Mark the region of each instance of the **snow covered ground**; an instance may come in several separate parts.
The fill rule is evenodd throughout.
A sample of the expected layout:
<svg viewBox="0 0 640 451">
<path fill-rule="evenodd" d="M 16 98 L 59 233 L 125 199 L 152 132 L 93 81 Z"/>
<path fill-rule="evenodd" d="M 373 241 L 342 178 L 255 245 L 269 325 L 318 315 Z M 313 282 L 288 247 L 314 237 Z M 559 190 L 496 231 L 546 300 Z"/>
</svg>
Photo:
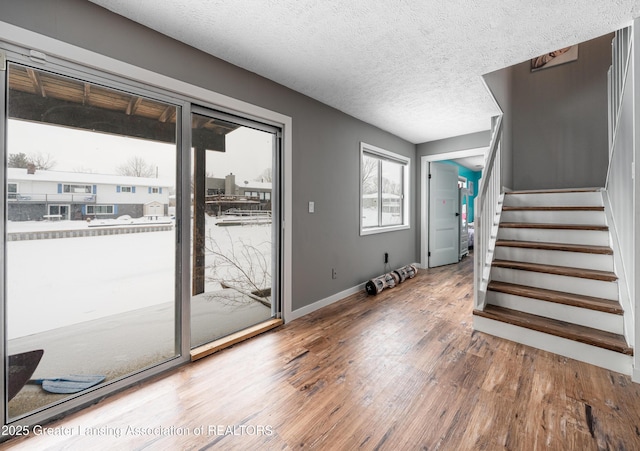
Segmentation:
<svg viewBox="0 0 640 451">
<path fill-rule="evenodd" d="M 376 227 L 378 224 L 378 212 L 377 208 L 370 207 L 362 209 L 362 223 L 363 227 Z M 386 211 L 382 213 L 382 220 L 384 225 L 391 225 L 402 224 L 402 218 L 400 213 L 391 213 Z"/>
<path fill-rule="evenodd" d="M 162 231 L 145 233 L 7 242 L 7 306 L 8 340 L 173 301 L 175 297 L 175 231 Z M 223 255 L 234 255 L 243 268 L 250 268 L 262 277 L 264 272 L 271 273 L 271 229 L 270 225 L 227 227 L 217 227 L 215 218 L 207 218 L 208 237 L 206 262 L 208 266 L 220 261 Z M 12 222 L 7 225 L 8 233 L 41 230 L 64 230 L 89 227 L 85 221 L 40 221 L 36 222 Z M 238 279 L 238 268 L 219 264 L 216 271 L 208 270 L 207 292 L 219 290 L 220 286 L 215 279 Z M 270 276 L 260 282 L 270 286 Z"/>
</svg>

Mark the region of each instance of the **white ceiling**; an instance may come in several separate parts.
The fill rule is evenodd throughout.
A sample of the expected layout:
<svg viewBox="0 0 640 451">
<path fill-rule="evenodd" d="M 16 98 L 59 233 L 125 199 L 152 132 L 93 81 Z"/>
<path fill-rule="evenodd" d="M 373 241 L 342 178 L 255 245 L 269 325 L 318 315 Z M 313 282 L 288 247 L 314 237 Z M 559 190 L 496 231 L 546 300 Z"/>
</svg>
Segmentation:
<svg viewBox="0 0 640 451">
<path fill-rule="evenodd" d="M 451 160 L 473 171 L 480 171 L 484 168 L 485 164 L 485 155 L 476 155 L 478 156 L 473 156 L 455 159 Z"/>
<path fill-rule="evenodd" d="M 627 25 L 640 14 L 640 0 L 493 0 L 477 1 L 449 0 L 322 0 L 91 0 L 92 2 L 199 49 L 300 92 L 414 143 L 419 143 L 489 129 L 490 117 L 498 113 L 481 80 L 481 75 L 524 61 L 543 53 L 597 37 Z"/>
</svg>

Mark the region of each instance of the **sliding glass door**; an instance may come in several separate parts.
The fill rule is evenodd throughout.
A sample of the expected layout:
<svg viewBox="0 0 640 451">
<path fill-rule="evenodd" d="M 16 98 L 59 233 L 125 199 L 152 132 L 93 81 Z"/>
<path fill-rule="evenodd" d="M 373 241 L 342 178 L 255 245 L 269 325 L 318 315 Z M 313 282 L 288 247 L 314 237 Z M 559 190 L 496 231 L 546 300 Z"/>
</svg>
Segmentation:
<svg viewBox="0 0 640 451">
<path fill-rule="evenodd" d="M 280 299 L 278 286 L 280 205 L 278 184 L 279 170 L 279 128 L 205 109 L 194 109 L 192 117 L 193 176 L 192 251 L 191 345 L 197 347 L 278 316 Z"/>
<path fill-rule="evenodd" d="M 180 107 L 139 93 L 132 94 L 78 78 L 73 78 L 18 64 L 8 64 L 6 93 L 8 110 L 4 169 L 4 280 L 6 315 L 6 401 L 8 422 L 167 361 L 181 354 L 177 320 L 177 245 L 174 213 L 178 157 L 176 117 L 180 118 Z"/>
<path fill-rule="evenodd" d="M 0 185 L 4 202 L 0 211 L 0 342 L 4 355 L 4 371 L 0 371 L 0 385 L 4 390 L 3 424 L 39 424 L 68 411 L 82 407 L 126 386 L 189 361 L 198 351 L 193 349 L 238 332 L 275 326 L 281 316 L 283 234 L 281 127 L 193 105 L 194 98 L 70 63 L 2 43 L 0 57 L 6 56 L 6 71 L 0 65 Z"/>
</svg>

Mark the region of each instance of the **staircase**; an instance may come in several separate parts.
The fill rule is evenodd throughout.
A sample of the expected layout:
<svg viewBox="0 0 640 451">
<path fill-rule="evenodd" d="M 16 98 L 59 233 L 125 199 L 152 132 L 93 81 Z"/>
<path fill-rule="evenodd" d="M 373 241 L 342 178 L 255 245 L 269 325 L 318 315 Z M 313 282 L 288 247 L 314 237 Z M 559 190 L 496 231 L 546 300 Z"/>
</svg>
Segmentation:
<svg viewBox="0 0 640 451">
<path fill-rule="evenodd" d="M 627 343 L 624 336 L 623 310 L 620 305 L 618 296 L 618 279 L 614 271 L 614 255 L 611 247 L 602 194 L 598 189 L 584 190 L 532 191 L 509 192 L 505 194 L 500 219 L 484 309 L 474 311 L 474 328 L 487 333 L 626 374 L 631 374 L 633 350 Z"/>
</svg>

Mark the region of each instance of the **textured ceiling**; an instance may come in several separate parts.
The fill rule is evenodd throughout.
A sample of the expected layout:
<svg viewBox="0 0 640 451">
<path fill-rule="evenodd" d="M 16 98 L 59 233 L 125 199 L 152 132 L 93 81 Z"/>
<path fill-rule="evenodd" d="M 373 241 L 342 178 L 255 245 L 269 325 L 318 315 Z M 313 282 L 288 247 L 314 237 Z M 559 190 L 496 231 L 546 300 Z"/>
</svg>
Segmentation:
<svg viewBox="0 0 640 451">
<path fill-rule="evenodd" d="M 640 13 L 640 0 L 476 0 L 472 1 L 454 0 L 322 0 L 91 0 L 92 2 L 199 49 L 300 92 L 414 143 L 419 143 L 489 129 L 490 117 L 498 113 L 481 80 L 481 75 L 524 61 L 543 53 L 597 37 L 627 25 Z"/>
</svg>

